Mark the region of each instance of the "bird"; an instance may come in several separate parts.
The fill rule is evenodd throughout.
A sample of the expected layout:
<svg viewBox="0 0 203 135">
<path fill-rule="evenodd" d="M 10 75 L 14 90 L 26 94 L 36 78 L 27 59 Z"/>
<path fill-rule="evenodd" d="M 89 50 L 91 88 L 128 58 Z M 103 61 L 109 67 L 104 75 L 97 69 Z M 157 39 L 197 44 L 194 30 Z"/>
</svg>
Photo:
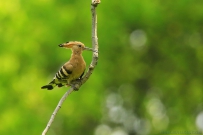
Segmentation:
<svg viewBox="0 0 203 135">
<path fill-rule="evenodd" d="M 60 87 L 65 86 L 65 85 L 70 86 L 72 81 L 79 79 L 81 79 L 85 71 L 86 67 L 86 63 L 82 55 L 82 52 L 85 50 L 89 50 L 89 48 L 85 46 L 82 42 L 76 41 L 70 41 L 68 42 L 64 42 L 66 43 L 59 44 L 59 48 L 60 47 L 68 49 L 71 49 L 72 51 L 71 57 L 70 57 L 69 61 L 64 64 L 55 75 L 51 82 L 48 84 L 41 87 L 41 89 L 44 89 L 51 90 L 56 86 Z"/>
</svg>

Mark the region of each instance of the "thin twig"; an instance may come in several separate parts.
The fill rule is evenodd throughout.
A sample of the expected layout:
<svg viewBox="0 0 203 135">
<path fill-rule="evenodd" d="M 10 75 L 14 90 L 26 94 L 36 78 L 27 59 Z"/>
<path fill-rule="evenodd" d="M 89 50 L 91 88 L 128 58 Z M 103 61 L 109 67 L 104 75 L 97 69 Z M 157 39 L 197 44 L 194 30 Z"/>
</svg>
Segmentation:
<svg viewBox="0 0 203 135">
<path fill-rule="evenodd" d="M 63 96 L 60 100 L 52 115 L 47 125 L 42 134 L 43 135 L 45 135 L 49 129 L 51 125 L 54 120 L 55 117 L 57 113 L 61 107 L 63 103 L 68 96 L 69 95 L 75 90 L 71 87 Z"/>
<path fill-rule="evenodd" d="M 92 47 L 94 51 L 93 52 L 93 57 L 91 63 L 87 72 L 81 81 L 82 84 L 86 82 L 92 73 L 94 69 L 97 64 L 98 58 L 98 47 L 99 49 L 98 44 L 97 29 L 97 19 L 96 8 L 97 6 L 100 2 L 100 0 L 92 0 L 91 8 L 92 18 Z"/>
<path fill-rule="evenodd" d="M 97 6 L 100 2 L 100 0 L 92 0 L 91 6 L 92 20 L 92 45 L 93 55 L 92 60 L 87 72 L 86 73 L 83 78 L 79 81 L 77 81 L 73 82 L 74 86 L 71 87 L 63 96 L 60 100 L 51 117 L 47 125 L 42 134 L 42 135 L 46 135 L 51 125 L 52 124 L 57 113 L 61 107 L 63 103 L 68 96 L 69 95 L 75 90 L 78 90 L 81 86 L 83 84 L 86 82 L 92 73 L 97 63 L 98 59 L 98 46 L 97 29 L 97 21 L 96 8 Z"/>
</svg>

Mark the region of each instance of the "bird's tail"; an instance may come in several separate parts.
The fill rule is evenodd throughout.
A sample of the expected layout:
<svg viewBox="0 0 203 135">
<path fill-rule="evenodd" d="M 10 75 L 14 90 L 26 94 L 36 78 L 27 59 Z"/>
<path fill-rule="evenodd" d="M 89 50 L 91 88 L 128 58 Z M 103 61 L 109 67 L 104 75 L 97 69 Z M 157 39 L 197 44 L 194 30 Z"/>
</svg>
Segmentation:
<svg viewBox="0 0 203 135">
<path fill-rule="evenodd" d="M 53 85 L 49 84 L 47 85 L 45 85 L 40 88 L 43 89 L 51 90 L 55 87 Z"/>
<path fill-rule="evenodd" d="M 48 85 L 45 85 L 40 88 L 43 89 L 51 90 L 56 86 L 55 81 L 56 80 L 52 80 Z"/>
<path fill-rule="evenodd" d="M 61 87 L 67 84 L 67 80 L 60 80 L 59 82 L 59 80 L 55 78 L 47 85 L 42 86 L 41 89 L 44 89 L 51 90 L 56 86 Z"/>
</svg>

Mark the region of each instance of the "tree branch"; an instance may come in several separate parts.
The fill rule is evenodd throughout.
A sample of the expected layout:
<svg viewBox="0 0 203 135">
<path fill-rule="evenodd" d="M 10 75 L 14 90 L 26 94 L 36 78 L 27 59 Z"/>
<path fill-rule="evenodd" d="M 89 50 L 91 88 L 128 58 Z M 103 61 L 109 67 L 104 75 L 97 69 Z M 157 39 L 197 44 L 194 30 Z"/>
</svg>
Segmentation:
<svg viewBox="0 0 203 135">
<path fill-rule="evenodd" d="M 75 90 L 71 87 L 63 96 L 60 100 L 52 115 L 47 125 L 42 134 L 42 135 L 46 135 L 46 134 L 54 120 L 55 117 L 57 113 L 61 107 L 63 103 L 68 96 L 69 95 Z"/>
<path fill-rule="evenodd" d="M 88 80 L 92 73 L 94 69 L 97 64 L 98 58 L 98 45 L 97 28 L 97 21 L 96 8 L 97 6 L 100 2 L 100 0 L 92 0 L 91 6 L 92 20 L 92 47 L 93 53 L 92 60 L 87 72 L 86 73 L 82 79 L 78 81 L 78 80 L 73 82 L 71 86 L 72 86 L 63 96 L 60 100 L 51 117 L 46 127 L 42 133 L 42 135 L 46 135 L 51 125 L 52 124 L 57 113 L 61 107 L 66 98 L 75 90 L 78 90 L 81 86 L 83 84 Z"/>
<path fill-rule="evenodd" d="M 92 73 L 94 69 L 97 64 L 98 58 L 98 48 L 99 50 L 98 44 L 97 29 L 97 21 L 96 8 L 97 6 L 100 2 L 100 0 L 92 0 L 91 6 L 92 20 L 92 40 L 93 56 L 92 61 L 87 72 L 83 78 L 81 82 L 82 84 L 86 82 Z"/>
</svg>

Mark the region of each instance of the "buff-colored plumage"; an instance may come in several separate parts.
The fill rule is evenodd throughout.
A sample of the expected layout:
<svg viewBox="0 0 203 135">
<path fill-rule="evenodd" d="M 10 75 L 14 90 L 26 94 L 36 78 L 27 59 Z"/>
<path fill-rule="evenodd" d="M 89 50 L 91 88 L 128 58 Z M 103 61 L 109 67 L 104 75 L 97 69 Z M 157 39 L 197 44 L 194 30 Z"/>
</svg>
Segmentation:
<svg viewBox="0 0 203 135">
<path fill-rule="evenodd" d="M 85 72 L 86 64 L 83 58 L 82 53 L 83 50 L 86 50 L 86 48 L 84 44 L 80 42 L 76 41 L 71 41 L 59 45 L 59 47 L 67 48 L 72 50 L 72 54 L 70 60 L 64 64 L 61 68 L 56 74 L 52 81 L 49 84 L 42 87 L 40 88 L 45 89 L 51 90 L 56 86 L 61 87 L 65 85 L 69 85 L 73 80 L 80 79 L 84 73 Z"/>
</svg>

